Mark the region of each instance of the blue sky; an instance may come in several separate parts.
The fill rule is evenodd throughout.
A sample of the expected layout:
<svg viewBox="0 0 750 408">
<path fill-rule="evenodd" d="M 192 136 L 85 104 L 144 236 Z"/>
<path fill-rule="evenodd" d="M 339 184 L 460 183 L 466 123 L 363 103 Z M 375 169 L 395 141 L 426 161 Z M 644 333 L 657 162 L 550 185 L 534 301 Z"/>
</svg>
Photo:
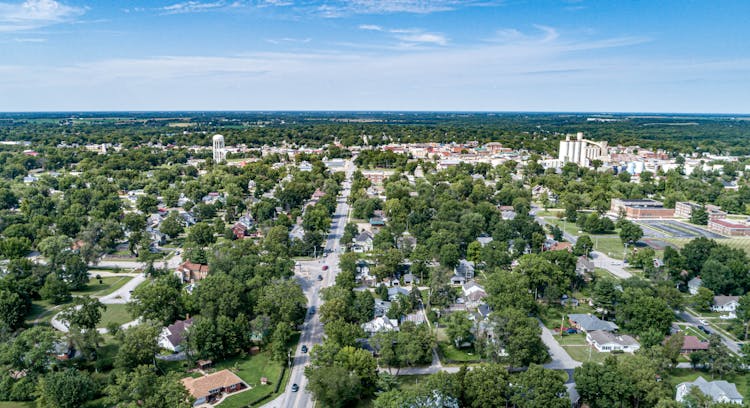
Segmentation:
<svg viewBox="0 0 750 408">
<path fill-rule="evenodd" d="M 750 1 L 556 0 L 211 0 L 178 1 L 52 0 L 0 0 L 0 111 L 111 110 L 449 110 L 750 113 L 750 26 L 746 23 L 750 10 Z"/>
</svg>

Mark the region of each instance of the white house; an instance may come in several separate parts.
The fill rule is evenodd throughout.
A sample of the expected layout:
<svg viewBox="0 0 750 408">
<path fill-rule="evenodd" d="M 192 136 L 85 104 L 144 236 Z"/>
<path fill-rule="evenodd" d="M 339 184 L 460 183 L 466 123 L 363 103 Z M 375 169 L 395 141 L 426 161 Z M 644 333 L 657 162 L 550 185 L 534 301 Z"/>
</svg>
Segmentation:
<svg viewBox="0 0 750 408">
<path fill-rule="evenodd" d="M 743 396 L 737 390 L 735 384 L 720 380 L 708 382 L 700 375 L 694 382 L 684 382 L 679 384 L 676 388 L 676 401 L 683 402 L 685 398 L 693 387 L 698 387 L 703 394 L 711 398 L 714 402 L 721 403 L 726 403 L 743 404 Z"/>
<path fill-rule="evenodd" d="M 717 312 L 735 312 L 739 304 L 739 296 L 714 296 L 713 303 L 711 310 Z"/>
<path fill-rule="evenodd" d="M 366 323 L 361 326 L 364 331 L 370 335 L 380 332 L 393 331 L 398 331 L 398 320 L 394 319 L 390 319 L 386 317 L 381 316 L 374 319 Z"/>
<path fill-rule="evenodd" d="M 369 231 L 364 231 L 355 237 L 353 243 L 352 248 L 353 252 L 357 252 L 359 253 L 372 251 L 373 247 L 373 236 Z"/>
<path fill-rule="evenodd" d="M 159 337 L 159 346 L 165 349 L 167 349 L 173 352 L 177 352 L 181 350 L 181 345 L 185 337 L 186 330 L 192 325 L 192 319 L 189 318 L 185 320 L 179 320 L 163 329 Z"/>
<path fill-rule="evenodd" d="M 616 335 L 610 332 L 601 330 L 587 331 L 586 338 L 587 342 L 595 347 L 600 352 L 611 352 L 616 350 L 620 350 L 624 352 L 632 353 L 639 349 L 640 347 L 639 343 L 632 337 L 627 335 Z"/>
</svg>

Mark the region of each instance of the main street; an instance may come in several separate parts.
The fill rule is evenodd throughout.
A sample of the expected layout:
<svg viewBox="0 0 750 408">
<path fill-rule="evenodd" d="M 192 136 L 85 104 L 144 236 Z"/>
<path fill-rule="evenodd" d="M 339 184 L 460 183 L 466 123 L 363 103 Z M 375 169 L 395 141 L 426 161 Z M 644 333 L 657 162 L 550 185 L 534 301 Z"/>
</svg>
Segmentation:
<svg viewBox="0 0 750 408">
<path fill-rule="evenodd" d="M 355 169 L 352 159 L 346 165 L 346 178 L 343 184 L 341 193 L 337 200 L 337 206 L 332 218 L 332 225 L 326 241 L 324 254 L 322 258 L 309 261 L 300 261 L 295 268 L 296 277 L 303 289 L 308 299 L 308 304 L 310 308 L 314 307 L 316 312 L 312 315 L 308 313 L 302 327 L 299 343 L 291 359 L 291 373 L 284 393 L 262 407 L 266 408 L 309 407 L 313 406 L 312 395 L 306 390 L 307 379 L 304 375 L 304 368 L 310 362 L 309 354 L 313 345 L 321 343 L 323 338 L 323 326 L 319 319 L 318 309 L 322 303 L 320 297 L 320 290 L 326 287 L 334 285 L 336 276 L 339 271 L 340 240 L 347 222 L 349 207 L 347 200 L 350 193 L 351 179 Z M 308 353 L 303 353 L 300 348 L 304 345 L 308 347 Z M 296 392 L 292 391 L 293 384 L 297 384 L 300 389 Z M 317 280 L 318 275 L 322 275 L 322 281 Z M 324 264 L 328 266 L 327 270 L 323 271 Z"/>
</svg>

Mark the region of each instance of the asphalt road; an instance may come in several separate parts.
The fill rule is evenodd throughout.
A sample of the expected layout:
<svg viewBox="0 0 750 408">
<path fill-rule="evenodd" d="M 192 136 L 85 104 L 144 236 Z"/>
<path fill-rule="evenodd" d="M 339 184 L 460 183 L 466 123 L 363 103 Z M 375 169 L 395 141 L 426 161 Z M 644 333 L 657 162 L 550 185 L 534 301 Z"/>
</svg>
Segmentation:
<svg viewBox="0 0 750 408">
<path fill-rule="evenodd" d="M 736 354 L 741 355 L 741 345 L 723 334 L 707 324 L 702 324 L 698 318 L 686 311 L 682 311 L 677 314 L 683 321 L 695 326 L 701 325 L 705 327 L 710 330 L 712 334 L 716 334 L 720 336 L 723 342 L 729 349 L 731 351 Z"/>
<path fill-rule="evenodd" d="M 295 268 L 296 277 L 303 289 L 308 299 L 309 307 L 315 307 L 316 313 L 312 315 L 308 314 L 301 330 L 300 339 L 291 361 L 291 375 L 284 393 L 272 401 L 264 405 L 264 408 L 313 407 L 313 395 L 306 390 L 307 379 L 304 375 L 304 368 L 309 362 L 309 353 L 302 353 L 301 348 L 304 344 L 311 350 L 313 345 L 321 343 L 324 335 L 323 326 L 319 319 L 317 311 L 322 303 L 319 293 L 322 288 L 334 285 L 336 276 L 339 271 L 339 257 L 340 247 L 339 242 L 347 222 L 349 211 L 347 200 L 350 192 L 351 177 L 355 169 L 353 162 L 349 161 L 347 167 L 344 185 L 338 200 L 336 210 L 332 217 L 332 225 L 325 246 L 327 256 L 317 260 L 307 261 L 301 261 Z M 296 392 L 292 391 L 292 384 L 297 384 L 300 389 Z M 322 271 L 323 265 L 328 265 L 328 271 Z M 318 275 L 323 277 L 322 281 L 317 280 Z"/>
</svg>

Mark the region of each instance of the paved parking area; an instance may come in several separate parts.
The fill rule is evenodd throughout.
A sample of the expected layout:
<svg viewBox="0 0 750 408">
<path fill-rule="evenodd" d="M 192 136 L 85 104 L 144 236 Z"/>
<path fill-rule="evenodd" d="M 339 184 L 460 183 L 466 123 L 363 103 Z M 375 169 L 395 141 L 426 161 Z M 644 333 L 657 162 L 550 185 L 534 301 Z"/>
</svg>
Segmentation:
<svg viewBox="0 0 750 408">
<path fill-rule="evenodd" d="M 714 233 L 690 224 L 674 220 L 639 220 L 638 223 L 644 225 L 644 235 L 655 238 L 692 238 L 703 237 L 717 239 L 725 238 L 724 236 Z M 672 236 L 665 236 L 669 234 Z M 663 236 L 656 236 L 658 235 L 665 235 Z"/>
</svg>

